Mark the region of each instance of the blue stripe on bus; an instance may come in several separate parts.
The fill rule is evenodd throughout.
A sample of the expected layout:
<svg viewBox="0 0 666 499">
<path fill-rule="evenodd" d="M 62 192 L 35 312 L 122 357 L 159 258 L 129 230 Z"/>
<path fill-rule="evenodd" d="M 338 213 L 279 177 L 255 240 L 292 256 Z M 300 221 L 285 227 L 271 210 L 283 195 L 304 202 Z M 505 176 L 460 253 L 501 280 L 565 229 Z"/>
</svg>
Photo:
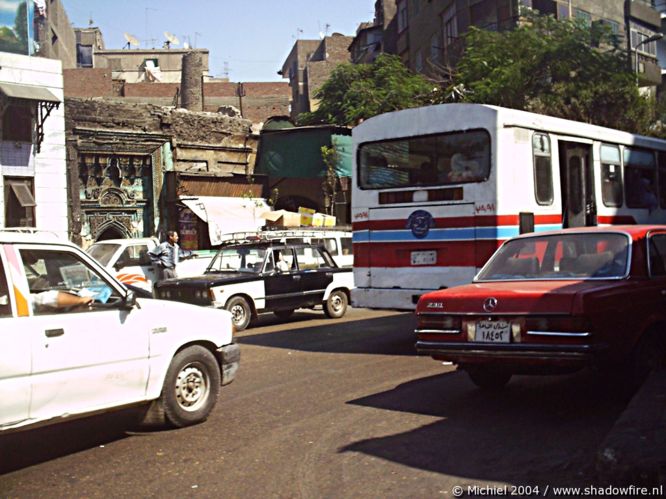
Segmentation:
<svg viewBox="0 0 666 499">
<path fill-rule="evenodd" d="M 353 243 L 386 242 L 425 241 L 454 241 L 477 240 L 488 240 L 507 239 L 519 235 L 519 226 L 499 226 L 497 227 L 481 227 L 461 228 L 439 229 L 431 229 L 426 237 L 419 239 L 414 236 L 410 230 L 372 230 L 354 231 L 352 239 Z M 551 225 L 535 225 L 535 232 L 558 230 L 562 229 L 561 223 Z"/>
</svg>

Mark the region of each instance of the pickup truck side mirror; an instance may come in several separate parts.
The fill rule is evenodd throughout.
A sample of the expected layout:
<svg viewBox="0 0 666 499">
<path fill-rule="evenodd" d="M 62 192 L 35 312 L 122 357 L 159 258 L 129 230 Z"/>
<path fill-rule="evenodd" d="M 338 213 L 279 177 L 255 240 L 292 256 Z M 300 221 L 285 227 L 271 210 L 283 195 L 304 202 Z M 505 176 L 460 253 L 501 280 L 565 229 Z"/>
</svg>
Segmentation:
<svg viewBox="0 0 666 499">
<path fill-rule="evenodd" d="M 122 259 L 123 260 L 118 260 L 113 266 L 116 271 L 118 271 L 124 267 L 126 266 L 126 260 Z"/>
<path fill-rule="evenodd" d="M 135 307 L 137 303 L 136 300 L 136 293 L 132 290 L 128 290 L 128 291 L 123 300 L 122 304 L 122 308 L 127 309 L 131 309 Z"/>
</svg>

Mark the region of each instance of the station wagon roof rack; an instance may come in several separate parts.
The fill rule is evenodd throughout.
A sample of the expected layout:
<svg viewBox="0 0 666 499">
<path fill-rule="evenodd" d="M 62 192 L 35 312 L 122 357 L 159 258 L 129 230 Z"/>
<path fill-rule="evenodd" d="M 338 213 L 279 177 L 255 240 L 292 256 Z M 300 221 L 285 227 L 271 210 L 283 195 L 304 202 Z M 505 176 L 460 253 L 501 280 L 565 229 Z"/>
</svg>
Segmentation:
<svg viewBox="0 0 666 499">
<path fill-rule="evenodd" d="M 302 229 L 297 228 L 287 229 L 269 229 L 258 231 L 235 232 L 226 234 L 222 237 L 226 237 L 222 244 L 225 245 L 241 242 L 256 241 L 266 241 L 290 237 L 299 238 L 304 238 L 323 237 L 332 232 L 336 233 L 345 232 L 345 228 L 334 228 L 330 227 L 314 228 L 309 227 Z"/>
</svg>

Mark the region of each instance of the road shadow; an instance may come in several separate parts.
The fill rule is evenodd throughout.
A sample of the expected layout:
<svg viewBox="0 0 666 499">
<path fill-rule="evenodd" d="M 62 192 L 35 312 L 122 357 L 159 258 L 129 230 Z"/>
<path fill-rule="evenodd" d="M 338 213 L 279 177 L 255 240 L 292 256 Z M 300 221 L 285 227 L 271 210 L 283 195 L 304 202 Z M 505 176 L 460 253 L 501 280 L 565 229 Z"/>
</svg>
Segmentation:
<svg viewBox="0 0 666 499">
<path fill-rule="evenodd" d="M 415 356 L 415 338 L 413 332 L 416 324 L 413 312 L 375 318 L 342 321 L 330 320 L 323 323 L 318 321 L 311 326 L 303 326 L 302 321 L 312 320 L 312 314 L 306 315 L 304 319 L 298 314 L 288 322 L 274 321 L 284 325 L 284 330 L 254 334 L 250 331 L 236 337 L 238 343 L 243 344 L 310 352 L 366 354 Z"/>
<path fill-rule="evenodd" d="M 359 441 L 340 449 L 339 452 L 357 452 L 423 470 L 474 481 L 519 483 L 525 485 L 587 485 L 594 481 L 594 467 L 596 450 L 626 405 L 626 398 L 618 396 L 613 386 L 596 373 L 588 371 L 568 376 L 538 377 L 517 376 L 504 389 L 496 392 L 485 392 L 474 387 L 463 372 L 451 372 L 405 383 L 391 390 L 347 402 L 352 404 L 385 410 L 407 412 L 435 416 L 441 419 L 431 424 L 393 435 Z"/>
<path fill-rule="evenodd" d="M 0 435 L 0 475 L 21 469 L 102 445 L 106 445 L 133 435 L 140 416 L 140 409 L 125 409 L 39 428 L 29 429 Z"/>
</svg>

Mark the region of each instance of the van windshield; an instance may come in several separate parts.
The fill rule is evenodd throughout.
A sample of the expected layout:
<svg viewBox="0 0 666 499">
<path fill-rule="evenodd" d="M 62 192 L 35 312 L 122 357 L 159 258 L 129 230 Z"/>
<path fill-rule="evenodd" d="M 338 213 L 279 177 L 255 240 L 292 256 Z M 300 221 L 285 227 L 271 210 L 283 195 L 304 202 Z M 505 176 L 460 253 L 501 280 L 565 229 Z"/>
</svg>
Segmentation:
<svg viewBox="0 0 666 499">
<path fill-rule="evenodd" d="M 120 244 L 100 243 L 94 243 L 91 247 L 87 249 L 87 253 L 95 259 L 104 266 L 108 265 L 112 256 L 113 256 L 120 247 Z"/>
</svg>

